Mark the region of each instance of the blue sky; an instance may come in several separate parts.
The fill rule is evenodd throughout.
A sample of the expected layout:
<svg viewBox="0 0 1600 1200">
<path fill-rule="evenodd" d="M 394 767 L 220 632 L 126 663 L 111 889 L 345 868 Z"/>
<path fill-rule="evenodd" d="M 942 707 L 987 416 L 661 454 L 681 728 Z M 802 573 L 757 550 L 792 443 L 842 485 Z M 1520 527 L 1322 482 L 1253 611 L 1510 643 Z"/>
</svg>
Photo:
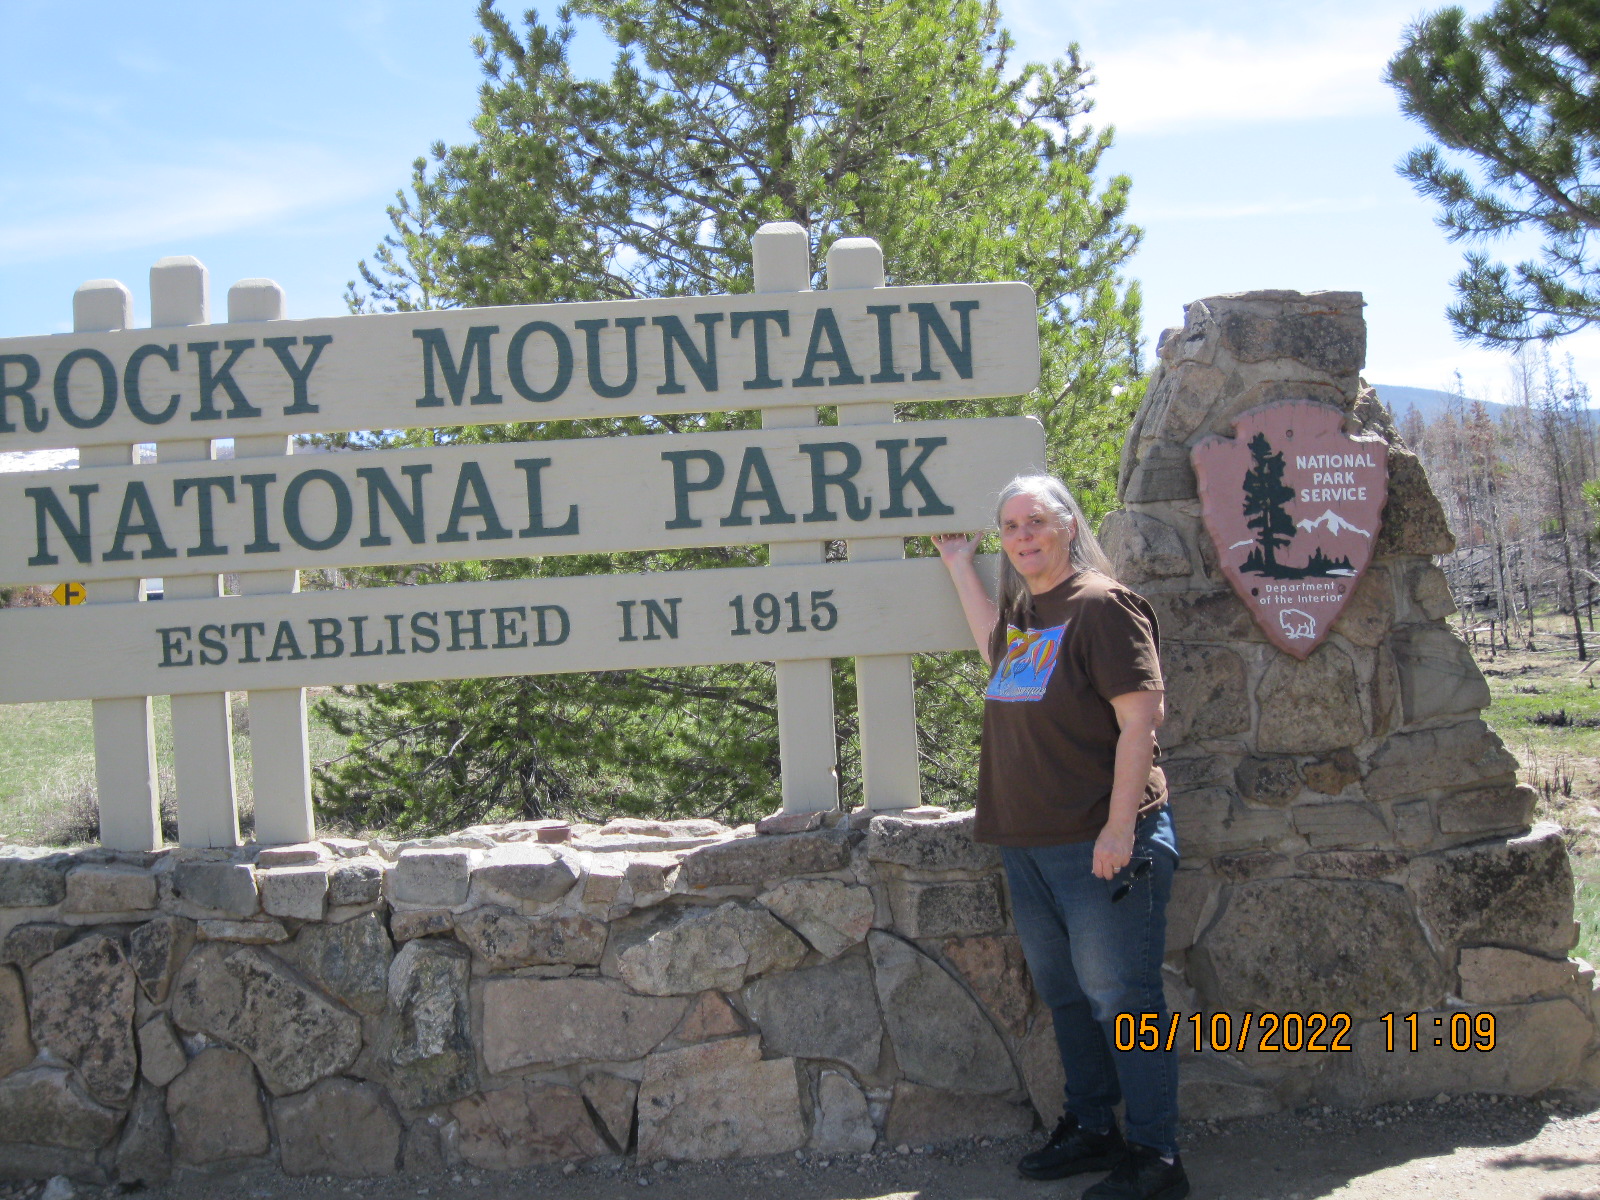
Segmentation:
<svg viewBox="0 0 1600 1200">
<path fill-rule="evenodd" d="M 11 167 L 0 180 L 0 337 L 68 330 L 72 290 L 87 278 L 118 277 L 134 290 L 136 321 L 147 320 L 147 267 L 164 254 L 194 254 L 210 267 L 215 306 L 235 279 L 266 275 L 285 285 L 290 317 L 341 314 L 343 287 L 388 228 L 384 208 L 432 141 L 466 139 L 481 77 L 470 44 L 476 28 L 469 0 L 278 0 L 270 5 L 38 0 L 0 0 L 0 34 L 8 64 L 0 76 L 0 152 Z M 1360 289 L 1369 301 L 1369 380 L 1441 388 L 1461 369 L 1471 392 L 1498 399 L 1506 385 L 1505 356 L 1455 343 L 1442 315 L 1461 256 L 1432 225 L 1433 210 L 1394 172 L 1394 164 L 1423 134 L 1400 116 L 1380 71 L 1418 7 L 1386 0 L 1243 0 L 1224 6 L 1162 0 L 1001 0 L 1006 19 L 1028 57 L 1051 57 L 1076 40 L 1098 73 L 1096 120 L 1118 128 L 1110 166 L 1133 177 L 1133 218 L 1147 233 L 1130 273 L 1145 285 L 1147 334 L 1181 321 L 1183 303 L 1207 295 L 1259 287 Z M 1582 335 L 1561 345 L 1591 382 L 1600 382 L 1600 336 Z M 593 40 L 578 61 L 599 71 L 609 55 Z"/>
</svg>

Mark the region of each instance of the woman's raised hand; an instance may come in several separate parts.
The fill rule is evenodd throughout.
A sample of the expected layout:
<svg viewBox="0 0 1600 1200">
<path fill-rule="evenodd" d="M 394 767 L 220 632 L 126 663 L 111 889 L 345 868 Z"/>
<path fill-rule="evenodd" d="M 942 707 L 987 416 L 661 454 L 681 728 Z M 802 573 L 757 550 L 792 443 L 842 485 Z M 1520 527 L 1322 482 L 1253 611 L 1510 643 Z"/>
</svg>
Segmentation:
<svg viewBox="0 0 1600 1200">
<path fill-rule="evenodd" d="M 972 535 L 961 533 L 934 535 L 930 538 L 942 558 L 947 564 L 964 560 L 970 561 L 974 556 L 977 547 L 982 538 L 982 534 Z"/>
</svg>

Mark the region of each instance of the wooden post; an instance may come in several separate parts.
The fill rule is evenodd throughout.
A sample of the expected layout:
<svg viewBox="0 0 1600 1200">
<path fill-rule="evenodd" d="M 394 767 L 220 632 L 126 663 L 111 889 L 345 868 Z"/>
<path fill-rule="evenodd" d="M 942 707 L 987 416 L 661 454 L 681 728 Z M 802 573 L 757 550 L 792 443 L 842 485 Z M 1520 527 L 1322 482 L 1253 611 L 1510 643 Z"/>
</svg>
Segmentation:
<svg viewBox="0 0 1600 1200">
<path fill-rule="evenodd" d="M 252 690 L 248 693 L 255 831 L 255 841 L 264 845 L 304 842 L 314 838 L 305 690 L 297 688 Z M 270 279 L 247 279 L 234 284 L 228 292 L 228 322 L 283 320 L 286 311 L 282 287 Z M 239 572 L 238 583 L 241 596 L 298 592 L 298 570 Z M 293 438 L 281 434 L 235 436 L 235 459 L 278 457 L 293 454 Z"/>
<path fill-rule="evenodd" d="M 828 811 L 838 808 L 837 752 L 832 689 L 832 667 L 829 658 L 778 662 L 776 668 L 783 811 L 790 812 Z M 751 239 L 755 293 L 810 291 L 810 239 L 805 228 L 791 221 L 764 224 Z M 825 559 L 824 542 L 771 544 L 768 561 L 773 565 L 820 563 Z M 790 428 L 816 425 L 816 407 L 792 406 L 763 410 L 763 428 Z"/>
<path fill-rule="evenodd" d="M 100 842 L 107 848 L 136 851 L 154 850 L 162 846 L 151 698 L 144 696 L 92 700 Z M 131 322 L 131 293 L 117 280 L 92 280 L 79 287 L 73 297 L 74 332 L 109 331 L 127 328 Z M 143 579 L 131 578 L 97 582 L 88 588 L 87 604 L 136 603 L 143 598 Z M 84 446 L 79 449 L 79 468 L 127 465 L 135 461 L 133 444 Z"/>
<path fill-rule="evenodd" d="M 867 810 L 897 810 L 919 806 L 921 799 L 912 662 L 910 655 L 881 655 L 856 658 L 857 703 L 861 745 L 864 805 Z M 882 248 L 870 238 L 842 238 L 832 243 L 827 258 L 828 291 L 885 286 Z M 903 558 L 903 538 L 852 538 L 847 544 L 851 562 Z M 839 406 L 839 425 L 894 422 L 894 404 L 883 402 Z"/>
<path fill-rule="evenodd" d="M 186 846 L 236 846 L 240 844 L 236 803 L 229 698 L 226 692 L 171 697 L 175 775 L 180 843 Z M 151 320 L 152 329 L 203 325 L 209 321 L 208 278 L 203 264 L 189 256 L 174 256 L 161 259 L 150 270 Z M 173 599 L 214 598 L 221 594 L 219 574 L 164 576 L 164 596 Z M 160 442 L 157 457 L 164 462 L 210 461 L 214 456 L 210 437 Z"/>
</svg>

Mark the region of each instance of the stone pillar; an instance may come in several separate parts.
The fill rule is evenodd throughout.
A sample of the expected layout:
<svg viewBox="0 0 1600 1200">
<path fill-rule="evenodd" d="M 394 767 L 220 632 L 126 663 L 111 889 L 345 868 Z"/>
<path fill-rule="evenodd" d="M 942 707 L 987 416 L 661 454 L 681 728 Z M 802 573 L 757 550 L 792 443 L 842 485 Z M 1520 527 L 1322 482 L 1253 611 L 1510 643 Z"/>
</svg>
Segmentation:
<svg viewBox="0 0 1600 1200">
<path fill-rule="evenodd" d="M 1565 959 L 1576 940 L 1571 869 L 1557 828 L 1531 824 L 1535 793 L 1515 780 L 1516 762 L 1478 716 L 1490 695 L 1472 657 L 1444 620 L 1454 608 L 1435 556 L 1455 548 L 1438 501 L 1375 392 L 1359 380 L 1366 340 L 1359 293 L 1262 291 L 1209 298 L 1187 306 L 1183 328 L 1165 331 L 1146 398 L 1126 441 L 1118 486 L 1125 508 L 1108 516 L 1100 534 L 1121 578 L 1148 597 L 1160 618 L 1170 714 L 1161 735 L 1183 857 L 1169 919 L 1169 1001 L 1184 1013 L 1229 1013 L 1236 1036 L 1247 1012 L 1256 1020 L 1247 1053 L 1193 1052 L 1191 1025 L 1178 1042 L 1190 1052 L 1181 1077 L 1190 1116 L 1229 1116 L 1309 1102 L 1370 1103 L 1465 1090 L 1530 1092 L 1595 1071 L 1595 1027 L 1581 966 Z M 1207 435 L 1232 436 L 1234 419 L 1257 406 L 1282 399 L 1323 402 L 1345 413 L 1345 430 L 1388 442 L 1389 490 L 1373 561 L 1327 639 L 1301 663 L 1271 646 L 1221 572 L 1201 515 L 1189 450 Z M 1262 1013 L 1349 1016 L 1348 1050 L 1259 1052 Z M 1498 1034 L 1495 1050 L 1451 1051 L 1452 1015 L 1492 1012 Z M 1411 1052 L 1409 1013 L 1418 1013 L 1419 1048 Z"/>
</svg>

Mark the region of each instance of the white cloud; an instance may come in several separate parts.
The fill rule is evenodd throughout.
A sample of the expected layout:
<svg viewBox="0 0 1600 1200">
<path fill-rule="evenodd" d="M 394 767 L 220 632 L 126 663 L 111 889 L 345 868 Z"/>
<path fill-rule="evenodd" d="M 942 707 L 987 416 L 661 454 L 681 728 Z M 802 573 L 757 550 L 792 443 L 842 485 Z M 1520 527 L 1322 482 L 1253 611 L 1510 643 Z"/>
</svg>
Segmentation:
<svg viewBox="0 0 1600 1200">
<path fill-rule="evenodd" d="M 389 174 L 364 171 L 326 148 L 298 145 L 218 146 L 195 151 L 190 162 L 158 164 L 126 161 L 108 164 L 97 173 L 31 180 L 26 192 L 10 188 L 6 206 L 10 216 L 0 227 L 0 263 L 40 262 L 65 253 L 133 248 L 180 236 L 207 236 L 237 232 L 386 189 L 393 182 Z M 48 198 L 51 203 L 25 211 L 27 198 Z"/>
</svg>

